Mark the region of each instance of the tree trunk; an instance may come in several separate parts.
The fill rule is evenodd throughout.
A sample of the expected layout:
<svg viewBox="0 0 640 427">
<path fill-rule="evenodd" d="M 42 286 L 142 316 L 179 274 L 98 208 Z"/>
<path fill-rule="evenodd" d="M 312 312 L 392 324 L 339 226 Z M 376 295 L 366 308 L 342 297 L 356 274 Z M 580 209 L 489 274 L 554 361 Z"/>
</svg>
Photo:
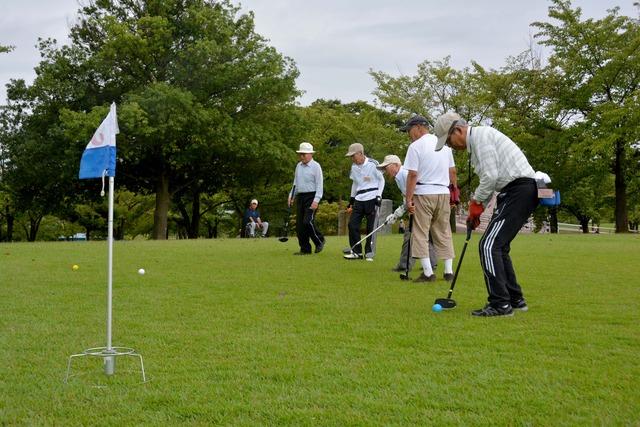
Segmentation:
<svg viewBox="0 0 640 427">
<path fill-rule="evenodd" d="M 626 197 L 626 184 L 624 174 L 624 163 L 625 159 L 624 150 L 624 142 L 617 139 L 615 147 L 616 151 L 614 168 L 615 178 L 615 209 L 616 229 L 616 233 L 628 233 L 628 228 L 627 206 Z"/>
<path fill-rule="evenodd" d="M 199 235 L 200 223 L 201 216 L 200 213 L 200 190 L 195 190 L 193 195 L 192 208 L 192 215 L 190 223 L 188 223 L 188 239 L 197 239 Z"/>
<path fill-rule="evenodd" d="M 589 223 L 590 219 L 587 217 L 582 217 L 580 218 L 580 222 L 581 228 L 583 233 L 589 233 Z"/>
<path fill-rule="evenodd" d="M 13 241 L 13 237 L 14 221 L 14 216 L 11 214 L 7 213 L 7 230 L 6 237 L 8 242 L 9 242 Z"/>
<path fill-rule="evenodd" d="M 30 216 L 29 221 L 30 229 L 29 227 L 29 232 L 27 238 L 28 242 L 33 242 L 36 240 L 40 222 L 42 218 L 42 216 L 38 217 L 39 218 L 34 218 Z"/>
<path fill-rule="evenodd" d="M 160 174 L 156 183 L 156 193 L 154 217 L 154 222 L 152 234 L 152 239 L 157 240 L 166 240 L 168 235 L 168 214 L 170 202 L 169 183 L 169 178 L 164 172 Z"/>
</svg>

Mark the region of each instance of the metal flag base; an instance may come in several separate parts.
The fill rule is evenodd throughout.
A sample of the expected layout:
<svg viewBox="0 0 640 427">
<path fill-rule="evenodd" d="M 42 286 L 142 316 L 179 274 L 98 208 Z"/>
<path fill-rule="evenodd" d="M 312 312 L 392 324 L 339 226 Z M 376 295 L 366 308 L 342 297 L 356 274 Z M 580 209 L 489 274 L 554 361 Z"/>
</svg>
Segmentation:
<svg viewBox="0 0 640 427">
<path fill-rule="evenodd" d="M 116 358 L 123 356 L 138 357 L 140 362 L 143 383 L 147 381 L 146 378 L 142 356 L 132 348 L 124 347 L 111 347 L 110 349 L 106 347 L 97 347 L 84 350 L 82 353 L 69 356 L 67 371 L 64 382 L 67 383 L 70 375 L 73 358 L 89 356 L 92 357 L 99 357 L 103 359 L 104 364 L 105 375 L 113 375 L 115 372 Z"/>
</svg>

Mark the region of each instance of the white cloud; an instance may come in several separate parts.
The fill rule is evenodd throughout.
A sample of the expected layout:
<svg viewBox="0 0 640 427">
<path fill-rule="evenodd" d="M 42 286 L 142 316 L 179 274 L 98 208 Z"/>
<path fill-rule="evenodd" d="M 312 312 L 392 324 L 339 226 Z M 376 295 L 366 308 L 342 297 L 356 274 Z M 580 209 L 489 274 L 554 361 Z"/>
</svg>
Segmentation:
<svg viewBox="0 0 640 427">
<path fill-rule="evenodd" d="M 307 92 L 300 101 L 304 106 L 318 98 L 336 98 L 346 102 L 362 99 L 371 101 L 374 84 L 367 72 L 372 69 L 396 75 L 414 73 L 417 65 L 427 59 L 438 60 L 450 54 L 452 65 L 459 68 L 470 65 L 472 59 L 487 67 L 499 68 L 507 57 L 525 51 L 535 30 L 528 26 L 535 20 L 546 21 L 549 2 L 541 0 L 451 0 L 447 2 L 431 0 L 349 0 L 325 0 L 318 2 L 295 0 L 243 0 L 242 9 L 255 11 L 256 31 L 265 36 L 276 49 L 295 61 L 301 73 L 298 83 L 299 88 Z M 40 59 L 35 46 L 38 37 L 53 37 L 64 43 L 78 6 L 78 0 L 3 0 L 3 13 L 0 17 L 0 44 L 16 45 L 15 52 L 0 55 L 0 105 L 5 99 L 4 85 L 12 78 L 23 78 L 30 82 L 34 76 L 33 68 Z M 617 3 L 609 0 L 574 0 L 574 4 L 583 8 L 584 16 L 601 17 Z M 637 9 L 627 0 L 621 13 L 637 17 Z"/>
</svg>

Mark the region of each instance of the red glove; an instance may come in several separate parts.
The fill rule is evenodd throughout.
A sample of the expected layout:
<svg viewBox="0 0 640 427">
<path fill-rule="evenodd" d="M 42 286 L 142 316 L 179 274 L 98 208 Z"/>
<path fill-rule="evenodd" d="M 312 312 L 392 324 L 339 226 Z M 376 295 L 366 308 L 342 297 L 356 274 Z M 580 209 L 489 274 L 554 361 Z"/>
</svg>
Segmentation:
<svg viewBox="0 0 640 427">
<path fill-rule="evenodd" d="M 450 204 L 451 206 L 458 205 L 460 202 L 460 191 L 458 187 L 452 184 L 449 185 L 450 195 Z"/>
<path fill-rule="evenodd" d="M 470 224 L 472 229 L 476 229 L 480 224 L 480 217 L 484 210 L 483 204 L 473 200 L 471 200 L 469 204 L 469 214 L 467 218 L 467 224 Z"/>
</svg>

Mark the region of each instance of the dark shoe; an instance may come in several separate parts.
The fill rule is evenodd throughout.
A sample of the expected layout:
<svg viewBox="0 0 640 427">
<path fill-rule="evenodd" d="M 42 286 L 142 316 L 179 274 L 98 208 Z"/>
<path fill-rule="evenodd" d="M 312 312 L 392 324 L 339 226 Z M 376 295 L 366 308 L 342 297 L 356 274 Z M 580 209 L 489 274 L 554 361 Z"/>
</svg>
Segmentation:
<svg viewBox="0 0 640 427">
<path fill-rule="evenodd" d="M 353 253 L 349 253 L 344 255 L 343 256 L 344 259 L 353 260 L 358 259 L 362 259 L 362 255 L 360 254 Z"/>
<path fill-rule="evenodd" d="M 427 276 L 423 273 L 421 273 L 421 275 L 417 278 L 412 281 L 417 283 L 421 282 L 435 282 L 436 280 L 436 275 L 434 274 Z"/>
<path fill-rule="evenodd" d="M 517 310 L 525 312 L 528 311 L 528 306 L 524 298 L 522 298 L 519 300 L 511 303 L 513 310 Z"/>
<path fill-rule="evenodd" d="M 496 308 L 488 304 L 484 308 L 472 311 L 472 316 L 483 317 L 509 316 L 513 316 L 513 310 L 511 305 L 507 304 L 502 307 Z"/>
<path fill-rule="evenodd" d="M 443 276 L 444 280 L 448 282 L 452 282 L 454 277 L 455 276 L 451 273 L 445 273 Z"/>
<path fill-rule="evenodd" d="M 316 246 L 315 251 L 315 253 L 321 253 L 325 245 L 325 241 L 323 240 L 320 244 Z"/>
<path fill-rule="evenodd" d="M 294 255 L 310 255 L 311 253 L 312 252 L 308 252 L 298 251 L 300 252 L 295 252 Z"/>
</svg>

